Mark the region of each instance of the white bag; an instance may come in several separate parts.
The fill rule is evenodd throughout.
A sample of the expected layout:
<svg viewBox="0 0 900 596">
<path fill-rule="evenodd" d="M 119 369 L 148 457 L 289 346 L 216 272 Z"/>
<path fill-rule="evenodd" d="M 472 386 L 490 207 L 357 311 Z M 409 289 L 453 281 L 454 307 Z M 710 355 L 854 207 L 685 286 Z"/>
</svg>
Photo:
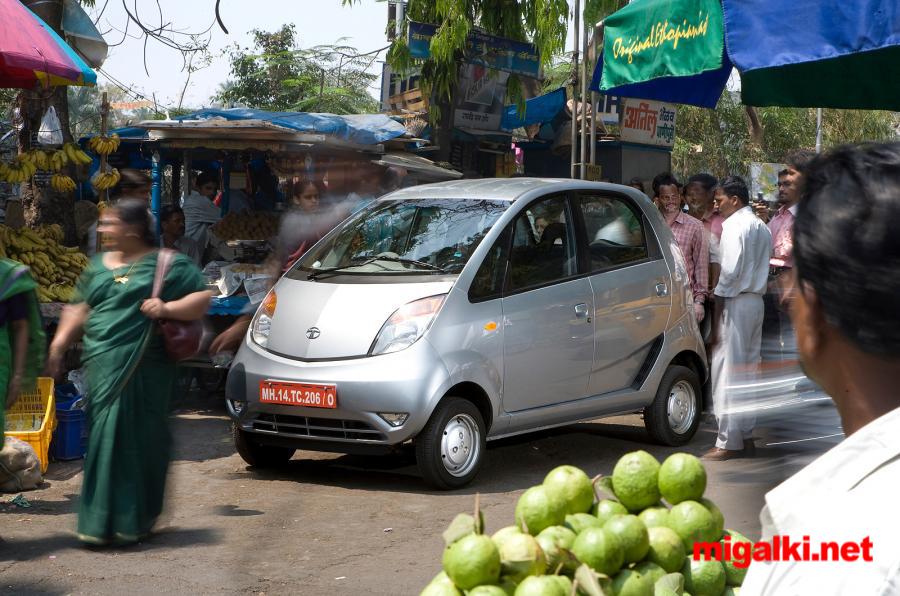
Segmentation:
<svg viewBox="0 0 900 596">
<path fill-rule="evenodd" d="M 0 452 L 0 492 L 19 492 L 37 488 L 42 482 L 41 464 L 37 455 L 31 445 L 16 438 L 7 436 L 3 448 Z"/>
<path fill-rule="evenodd" d="M 42 118 L 38 135 L 38 142 L 43 145 L 62 145 L 64 141 L 62 131 L 62 127 L 54 106 L 50 106 Z"/>
</svg>

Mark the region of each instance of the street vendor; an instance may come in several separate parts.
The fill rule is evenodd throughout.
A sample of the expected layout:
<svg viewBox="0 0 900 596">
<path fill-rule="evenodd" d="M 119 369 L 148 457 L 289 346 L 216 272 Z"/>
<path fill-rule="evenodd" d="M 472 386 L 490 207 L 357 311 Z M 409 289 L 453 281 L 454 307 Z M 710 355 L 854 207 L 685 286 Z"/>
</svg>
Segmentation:
<svg viewBox="0 0 900 596">
<path fill-rule="evenodd" d="M 199 245 L 191 238 L 185 235 L 185 218 L 183 210 L 175 205 L 165 205 L 160 212 L 160 222 L 161 232 L 160 247 L 171 248 L 187 256 L 197 265 L 201 265 L 202 251 Z"/>
<path fill-rule="evenodd" d="M 201 251 L 205 251 L 209 242 L 208 230 L 211 225 L 217 223 L 221 218 L 221 212 L 214 202 L 218 188 L 218 181 L 215 174 L 208 172 L 203 172 L 196 178 L 195 190 L 182 200 L 182 207 L 184 212 L 186 236 L 192 239 L 200 247 Z"/>
</svg>

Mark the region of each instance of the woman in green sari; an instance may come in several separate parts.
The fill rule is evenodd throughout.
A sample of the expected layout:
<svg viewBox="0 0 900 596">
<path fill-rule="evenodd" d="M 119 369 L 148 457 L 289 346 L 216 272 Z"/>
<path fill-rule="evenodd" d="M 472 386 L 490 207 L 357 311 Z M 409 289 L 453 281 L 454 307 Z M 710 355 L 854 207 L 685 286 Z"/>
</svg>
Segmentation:
<svg viewBox="0 0 900 596">
<path fill-rule="evenodd" d="M 170 436 L 168 426 L 168 407 L 175 380 L 175 363 L 168 358 L 154 320 L 163 319 L 188 321 L 200 319 L 206 312 L 210 298 L 201 273 L 186 256 L 178 254 L 168 271 L 160 298 L 150 299 L 157 259 L 153 220 L 144 201 L 127 198 L 102 213 L 98 229 L 110 250 L 94 258 L 81 276 L 76 299 L 65 310 L 49 352 L 49 369 L 58 373 L 65 350 L 83 333 L 90 433 L 78 519 L 78 535 L 82 541 L 93 544 L 131 544 L 148 535 L 162 509 L 166 476 L 170 455 Z"/>
<path fill-rule="evenodd" d="M 22 390 L 29 390 L 33 387 L 36 376 L 42 365 L 45 343 L 38 302 L 35 292 L 36 285 L 26 266 L 11 260 L 0 258 L 0 397 L 3 401 L 0 405 L 0 449 L 2 449 L 5 426 L 5 410 L 13 406 Z"/>
</svg>

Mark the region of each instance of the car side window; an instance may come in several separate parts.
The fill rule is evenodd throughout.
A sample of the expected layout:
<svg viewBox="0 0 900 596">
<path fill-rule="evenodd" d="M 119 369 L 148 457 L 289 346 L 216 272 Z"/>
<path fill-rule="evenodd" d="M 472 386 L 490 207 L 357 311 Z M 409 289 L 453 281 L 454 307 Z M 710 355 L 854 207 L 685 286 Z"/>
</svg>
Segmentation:
<svg viewBox="0 0 900 596">
<path fill-rule="evenodd" d="M 507 290 L 512 291 L 562 280 L 577 273 L 574 233 L 568 211 L 566 197 L 554 196 L 533 203 L 517 216 L 513 224 L 513 245 L 510 257 L 509 273 Z"/>
<path fill-rule="evenodd" d="M 501 297 L 507 263 L 511 230 L 510 226 L 506 226 L 485 257 L 470 285 L 468 296 L 471 302 L 482 301 Z"/>
<path fill-rule="evenodd" d="M 595 272 L 627 265 L 647 259 L 649 255 L 647 240 L 642 217 L 639 211 L 623 199 L 611 196 L 579 194 L 577 202 L 582 212 L 589 249 L 590 271 Z"/>
</svg>

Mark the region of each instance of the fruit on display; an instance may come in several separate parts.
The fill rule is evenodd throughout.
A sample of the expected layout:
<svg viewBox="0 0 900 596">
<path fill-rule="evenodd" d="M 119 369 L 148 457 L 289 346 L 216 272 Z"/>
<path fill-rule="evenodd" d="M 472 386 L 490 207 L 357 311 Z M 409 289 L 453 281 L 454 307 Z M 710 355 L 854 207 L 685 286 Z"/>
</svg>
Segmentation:
<svg viewBox="0 0 900 596">
<path fill-rule="evenodd" d="M 40 302 L 70 302 L 74 295 L 76 281 L 88 263 L 88 258 L 75 247 L 66 247 L 61 244 L 64 236 L 62 228 L 56 223 L 35 229 L 25 228 L 16 230 L 0 224 L 0 256 L 18 261 L 30 267 L 33 278 L 38 284 L 37 295 Z"/>
<path fill-rule="evenodd" d="M 269 240 L 277 234 L 278 228 L 278 219 L 276 215 L 262 212 L 239 213 L 229 213 L 209 229 L 221 241 L 238 240 Z"/>
<path fill-rule="evenodd" d="M 74 180 L 67 175 L 57 173 L 52 175 L 51 180 L 51 187 L 56 191 L 65 193 L 74 191 L 76 188 L 76 184 Z"/>
<path fill-rule="evenodd" d="M 93 152 L 104 156 L 109 155 L 118 149 L 120 142 L 119 136 L 115 133 L 108 136 L 98 135 L 90 138 L 88 142 L 88 146 Z"/>
<path fill-rule="evenodd" d="M 420 593 L 429 596 L 460 594 L 479 596 L 569 596 L 573 594 L 621 596 L 645 596 L 664 595 L 723 596 L 738 593 L 747 571 L 730 563 L 702 557 L 694 559 L 694 542 L 750 542 L 744 535 L 724 528 L 724 517 L 714 503 L 703 496 L 706 486 L 706 473 L 701 461 L 685 453 L 672 456 L 662 465 L 646 451 L 636 451 L 622 456 L 610 476 L 591 478 L 580 469 L 566 465 L 553 469 L 542 484 L 526 489 L 515 504 L 515 525 L 501 528 L 489 538 L 483 534 L 484 520 L 476 497 L 475 515 L 459 514 L 444 534 L 443 570 Z M 585 478 L 590 483 L 591 502 L 585 497 Z"/>
<path fill-rule="evenodd" d="M 37 167 L 27 153 L 17 155 L 10 164 L 4 164 L 0 172 L 3 181 L 14 184 L 22 183 L 32 178 L 37 171 Z"/>
<path fill-rule="evenodd" d="M 95 189 L 99 191 L 106 190 L 114 187 L 120 181 L 120 174 L 117 168 L 107 168 L 106 170 L 98 169 L 91 178 L 90 182 Z"/>
</svg>

